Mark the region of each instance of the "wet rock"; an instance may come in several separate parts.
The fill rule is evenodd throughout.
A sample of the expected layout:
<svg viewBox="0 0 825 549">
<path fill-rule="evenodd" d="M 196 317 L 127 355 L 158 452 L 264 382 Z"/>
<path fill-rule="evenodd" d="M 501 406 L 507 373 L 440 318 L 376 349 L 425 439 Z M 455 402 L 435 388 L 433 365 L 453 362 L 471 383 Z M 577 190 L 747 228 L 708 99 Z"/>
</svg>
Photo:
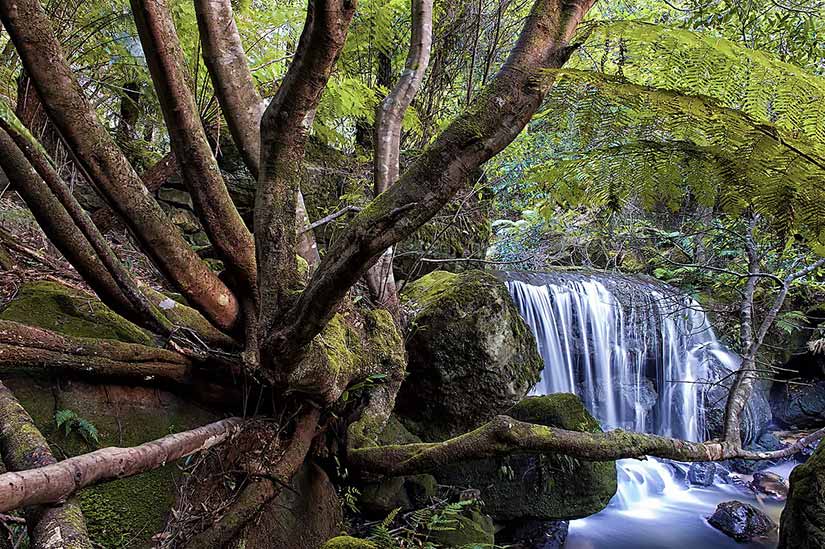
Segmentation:
<svg viewBox="0 0 825 549">
<path fill-rule="evenodd" d="M 549 521 L 530 518 L 511 522 L 497 534 L 496 539 L 499 544 L 505 543 L 507 547 L 514 549 L 562 549 L 567 538 L 570 523 L 566 521 Z"/>
<path fill-rule="evenodd" d="M 585 517 L 602 510 L 618 489 L 615 462 L 590 462 L 554 455 L 513 455 L 506 457 L 471 461 L 442 467 L 434 473 L 440 484 L 477 489 L 484 504 L 484 510 L 500 523 L 529 518 L 545 520 L 564 520 Z M 583 406 L 579 398 L 571 394 L 555 394 L 546 396 L 526 398 L 507 413 L 521 421 L 581 431 L 597 432 L 601 430 L 598 423 Z"/>
<path fill-rule="evenodd" d="M 451 527 L 430 531 L 430 540 L 440 547 L 462 548 L 475 547 L 492 547 L 494 543 L 495 527 L 491 518 L 475 509 L 468 510 L 454 518 Z"/>
<path fill-rule="evenodd" d="M 760 437 L 765 432 L 772 421 L 773 415 L 771 405 L 768 399 L 768 389 L 763 383 L 756 383 L 751 396 L 748 400 L 746 409 L 739 420 L 745 446 L 756 444 Z M 713 385 L 708 391 L 705 398 L 707 404 L 704 410 L 706 424 L 710 438 L 719 438 L 723 432 L 724 418 L 724 411 L 729 390 L 729 382 Z M 730 379 L 729 372 L 717 365 L 713 367 L 710 375 L 711 379 L 720 379 L 726 376 Z"/>
<path fill-rule="evenodd" d="M 790 490 L 781 518 L 779 549 L 820 549 L 825 546 L 825 447 L 821 444 L 807 462 L 796 467 L 790 475 Z"/>
<path fill-rule="evenodd" d="M 193 201 L 191 195 L 185 191 L 170 187 L 163 187 L 158 192 L 158 199 L 169 204 L 177 206 L 185 207 L 189 209 L 193 209 Z"/>
<path fill-rule="evenodd" d="M 786 500 L 788 493 L 788 485 L 783 477 L 775 473 L 767 471 L 760 471 L 753 474 L 753 479 L 748 485 L 752 490 L 758 494 L 762 494 L 778 500 Z"/>
<path fill-rule="evenodd" d="M 543 363 L 531 332 L 518 313 L 504 284 L 493 276 L 482 271 L 469 271 L 459 275 L 438 270 L 408 285 L 403 295 L 404 307 L 411 316 L 411 331 L 406 343 L 409 359 L 408 376 L 398 396 L 396 410 L 403 423 L 414 433 L 426 441 L 441 440 L 464 433 L 502 413 L 521 400 L 537 382 Z"/>
<path fill-rule="evenodd" d="M 727 501 L 719 504 L 713 514 L 708 520 L 711 525 L 737 541 L 744 542 L 767 536 L 776 529 L 776 524 L 764 513 L 755 507 L 738 501 Z"/>
<path fill-rule="evenodd" d="M 688 471 L 687 476 L 688 482 L 692 485 L 706 487 L 711 486 L 714 482 L 718 465 L 712 461 L 707 463 L 692 463 Z"/>
<path fill-rule="evenodd" d="M 779 423 L 786 427 L 793 429 L 819 428 L 825 421 L 825 381 L 811 381 L 811 383 L 803 385 L 795 384 L 778 384 L 772 394 L 772 404 L 774 416 Z"/>
</svg>

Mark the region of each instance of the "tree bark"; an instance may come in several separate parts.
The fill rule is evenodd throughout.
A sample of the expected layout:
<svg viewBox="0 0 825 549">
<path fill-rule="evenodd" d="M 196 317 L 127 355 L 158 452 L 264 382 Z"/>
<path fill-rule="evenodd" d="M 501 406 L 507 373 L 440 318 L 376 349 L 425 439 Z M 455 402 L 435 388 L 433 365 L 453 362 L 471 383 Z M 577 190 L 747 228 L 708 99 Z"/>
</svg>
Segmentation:
<svg viewBox="0 0 825 549">
<path fill-rule="evenodd" d="M 296 248 L 298 226 L 296 211 L 296 196 L 302 171 L 306 143 L 321 95 L 326 86 L 335 62 L 343 46 L 356 6 L 348 0 L 309 0 L 306 20 L 293 61 L 276 94 L 263 116 L 261 124 L 261 166 L 255 204 L 254 222 L 260 285 L 261 312 L 259 328 L 267 355 L 271 357 L 278 356 L 269 353 L 269 342 L 277 319 L 282 316 L 296 288 L 297 275 Z"/>
<path fill-rule="evenodd" d="M 192 198 L 196 212 L 212 244 L 219 253 L 231 276 L 233 286 L 254 296 L 257 285 L 254 244 L 252 237 L 231 199 L 203 127 L 190 85 L 184 57 L 166 0 L 130 0 L 139 35 L 169 134 L 172 148 L 183 180 Z"/>
<path fill-rule="evenodd" d="M 5 385 L 0 382 L 0 447 L 6 468 L 11 471 L 25 471 L 53 465 L 58 462 L 52 454 L 47 442 L 34 423 L 32 419 Z M 79 504 L 72 499 L 61 503 L 48 502 L 44 505 L 25 509 L 26 521 L 31 546 L 46 549 L 91 549 L 92 545 L 87 534 L 85 523 Z"/>
<path fill-rule="evenodd" d="M 403 118 L 419 89 L 429 63 L 430 51 L 432 44 L 432 0 L 411 0 L 411 40 L 404 71 L 396 85 L 377 109 L 374 156 L 374 191 L 376 196 L 384 192 L 397 181 L 400 170 L 401 133 Z M 399 299 L 393 272 L 393 246 L 385 250 L 377 261 L 367 272 L 366 277 L 373 297 L 380 306 L 388 309 L 397 317 L 399 313 Z"/>
<path fill-rule="evenodd" d="M 187 244 L 175 226 L 171 224 L 158 204 L 146 191 L 141 181 L 99 120 L 74 76 L 54 35 L 48 17 L 37 0 L 0 0 L 0 19 L 9 33 L 50 118 L 69 146 L 79 164 L 91 178 L 113 208 L 121 216 L 147 253 L 159 268 L 187 299 L 219 327 L 226 330 L 234 329 L 239 317 L 238 303 L 232 293 Z"/>
<path fill-rule="evenodd" d="M 135 475 L 162 467 L 184 457 L 203 451 L 229 440 L 238 430 L 243 422 L 240 418 L 229 418 L 196 429 L 171 435 L 134 447 L 125 448 L 109 447 L 34 469 L 0 474 L 0 513 L 26 506 L 62 501 L 84 487 Z"/>
<path fill-rule="evenodd" d="M 210 75 L 213 86 L 231 135 L 253 177 L 259 178 L 261 138 L 261 117 L 266 107 L 256 88 L 233 14 L 231 0 L 194 0 L 204 61 Z M 298 223 L 297 253 L 308 262 L 312 270 L 321 262 L 313 232 L 304 230 L 309 221 L 304 204 L 303 193 L 298 189 L 296 196 Z"/>
</svg>

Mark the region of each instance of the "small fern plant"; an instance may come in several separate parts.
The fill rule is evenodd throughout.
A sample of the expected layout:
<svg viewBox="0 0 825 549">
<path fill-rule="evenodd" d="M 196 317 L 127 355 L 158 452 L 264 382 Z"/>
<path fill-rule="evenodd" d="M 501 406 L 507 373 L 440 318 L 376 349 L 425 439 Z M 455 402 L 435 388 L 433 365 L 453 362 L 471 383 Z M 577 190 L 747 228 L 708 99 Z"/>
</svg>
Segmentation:
<svg viewBox="0 0 825 549">
<path fill-rule="evenodd" d="M 54 419 L 57 428 L 63 431 L 67 438 L 73 433 L 78 434 L 85 442 L 91 446 L 98 446 L 100 442 L 98 430 L 95 425 L 86 419 L 81 417 L 74 410 L 62 409 L 55 412 Z"/>
</svg>

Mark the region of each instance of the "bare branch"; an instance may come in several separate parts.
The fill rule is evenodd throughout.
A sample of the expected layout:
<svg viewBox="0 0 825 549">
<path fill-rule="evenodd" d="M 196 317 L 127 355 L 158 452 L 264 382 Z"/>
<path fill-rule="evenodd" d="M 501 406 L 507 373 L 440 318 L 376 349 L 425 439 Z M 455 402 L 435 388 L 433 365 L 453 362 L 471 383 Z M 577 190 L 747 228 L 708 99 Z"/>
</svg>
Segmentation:
<svg viewBox="0 0 825 549">
<path fill-rule="evenodd" d="M 123 448 L 111 447 L 74 457 L 36 469 L 0 474 L 0 512 L 6 512 L 26 506 L 62 501 L 82 488 L 109 481 L 132 476 L 162 467 L 179 459 L 208 449 L 227 440 L 238 431 L 242 423 L 242 418 L 229 418 L 192 430 L 167 436 L 135 447 Z"/>
</svg>

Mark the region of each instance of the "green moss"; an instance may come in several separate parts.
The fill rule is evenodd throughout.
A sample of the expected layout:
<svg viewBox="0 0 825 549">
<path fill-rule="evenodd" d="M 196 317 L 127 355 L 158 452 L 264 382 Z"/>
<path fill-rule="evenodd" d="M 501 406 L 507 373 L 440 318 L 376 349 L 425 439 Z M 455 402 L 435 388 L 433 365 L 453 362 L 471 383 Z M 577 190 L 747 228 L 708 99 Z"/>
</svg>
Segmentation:
<svg viewBox="0 0 825 549">
<path fill-rule="evenodd" d="M 0 314 L 0 319 L 19 322 L 58 332 L 69 336 L 119 340 L 126 342 L 154 345 L 154 339 L 149 333 L 136 326 L 108 308 L 95 297 L 51 281 L 37 281 L 24 284 L 18 295 Z"/>
<path fill-rule="evenodd" d="M 422 310 L 434 304 L 438 298 L 456 290 L 455 282 L 458 276 L 457 274 L 445 271 L 435 271 L 407 285 L 402 294 L 402 299 L 406 302 L 405 305 L 415 310 Z"/>
<path fill-rule="evenodd" d="M 457 516 L 453 525 L 449 528 L 434 530 L 429 537 L 439 546 L 461 548 L 490 548 L 494 546 L 494 538 L 495 528 L 491 518 L 475 510 L 473 510 L 467 514 Z"/>
<path fill-rule="evenodd" d="M 341 536 L 328 540 L 320 549 L 377 549 L 377 545 L 373 542 L 348 536 Z"/>
<path fill-rule="evenodd" d="M 569 430 L 592 432 L 597 432 L 601 431 L 598 421 L 585 409 L 577 395 L 566 393 L 560 393 L 546 396 L 525 398 L 508 412 L 512 417 L 526 422 L 557 427 Z"/>
</svg>

